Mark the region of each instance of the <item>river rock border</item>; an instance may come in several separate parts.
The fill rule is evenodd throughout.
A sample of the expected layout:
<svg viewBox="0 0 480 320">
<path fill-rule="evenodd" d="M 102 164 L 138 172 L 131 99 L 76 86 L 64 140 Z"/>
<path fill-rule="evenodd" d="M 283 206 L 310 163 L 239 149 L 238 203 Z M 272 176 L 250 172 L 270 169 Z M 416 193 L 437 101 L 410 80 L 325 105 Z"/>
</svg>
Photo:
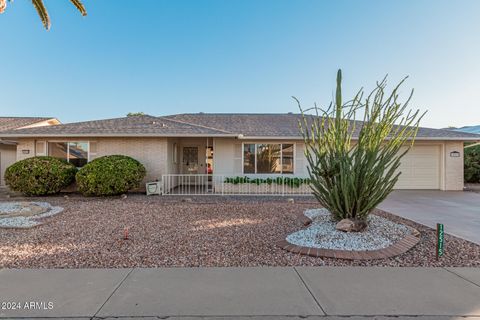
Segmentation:
<svg viewBox="0 0 480 320">
<path fill-rule="evenodd" d="M 374 250 L 357 251 L 349 250 L 340 250 L 306 247 L 296 245 L 292 244 L 285 240 L 280 241 L 276 244 L 283 249 L 290 252 L 315 257 L 321 257 L 351 260 L 365 260 L 384 259 L 396 256 L 405 253 L 416 245 L 420 240 L 420 234 L 417 229 L 413 229 L 413 233 L 396 242 L 392 245 L 385 248 Z M 302 214 L 297 218 L 302 222 L 305 227 L 313 223 L 311 219 Z"/>
</svg>

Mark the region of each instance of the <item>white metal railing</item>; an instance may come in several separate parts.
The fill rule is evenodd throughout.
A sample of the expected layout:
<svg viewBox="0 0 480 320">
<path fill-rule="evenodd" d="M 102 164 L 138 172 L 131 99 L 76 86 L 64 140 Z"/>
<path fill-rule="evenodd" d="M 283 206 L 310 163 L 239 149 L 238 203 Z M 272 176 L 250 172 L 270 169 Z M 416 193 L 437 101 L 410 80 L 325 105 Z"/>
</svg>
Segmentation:
<svg viewBox="0 0 480 320">
<path fill-rule="evenodd" d="M 274 180 L 278 178 L 293 178 L 286 176 L 277 176 L 273 177 L 268 182 L 256 182 L 255 178 L 251 178 L 245 182 L 245 177 L 241 177 L 242 180 L 235 179 L 224 175 L 208 174 L 167 174 L 162 176 L 162 194 L 169 195 L 187 195 L 191 196 L 198 195 L 253 195 L 292 196 L 311 195 L 311 191 L 310 187 L 307 183 L 295 184 L 291 179 L 289 183 L 276 183 Z"/>
</svg>

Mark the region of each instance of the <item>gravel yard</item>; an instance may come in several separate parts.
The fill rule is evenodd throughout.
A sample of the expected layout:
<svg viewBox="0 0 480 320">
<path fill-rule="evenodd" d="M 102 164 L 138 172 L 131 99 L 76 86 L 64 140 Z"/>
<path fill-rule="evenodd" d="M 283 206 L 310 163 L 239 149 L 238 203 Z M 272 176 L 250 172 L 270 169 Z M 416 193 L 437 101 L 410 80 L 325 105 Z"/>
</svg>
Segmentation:
<svg viewBox="0 0 480 320">
<path fill-rule="evenodd" d="M 405 223 L 419 230 L 422 234 L 420 243 L 410 251 L 402 255 L 385 260 L 353 261 L 324 258 L 316 258 L 290 253 L 277 247 L 276 243 L 295 231 L 305 228 L 298 218 L 307 209 L 318 208 L 318 204 L 309 198 L 302 198 L 294 203 L 288 203 L 286 199 L 217 197 L 196 198 L 189 202 L 182 202 L 180 197 L 146 197 L 142 195 L 131 195 L 127 199 L 113 198 L 106 199 L 73 197 L 66 199 L 62 197 L 49 197 L 38 199 L 28 199 L 28 201 L 47 201 L 53 206 L 63 207 L 64 211 L 45 220 L 45 224 L 29 229 L 0 229 L 0 267 L 17 268 L 147 267 L 244 266 L 285 266 L 300 265 L 315 266 L 330 265 L 417 266 L 480 266 L 480 246 L 446 235 L 446 254 L 439 262 L 435 261 L 435 232 L 428 228 L 386 213 L 378 211 L 378 215 L 396 222 Z M 130 240 L 122 240 L 126 226 L 129 231 Z"/>
</svg>

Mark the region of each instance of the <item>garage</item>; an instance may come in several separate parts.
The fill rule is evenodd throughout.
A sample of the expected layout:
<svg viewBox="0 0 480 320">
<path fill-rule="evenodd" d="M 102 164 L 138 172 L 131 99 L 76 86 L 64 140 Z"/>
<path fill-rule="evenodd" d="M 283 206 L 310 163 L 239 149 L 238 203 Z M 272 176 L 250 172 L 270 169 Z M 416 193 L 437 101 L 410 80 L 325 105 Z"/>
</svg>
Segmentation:
<svg viewBox="0 0 480 320">
<path fill-rule="evenodd" d="M 412 147 L 408 153 L 403 158 L 399 169 L 402 173 L 400 176 L 395 188 L 398 189 L 441 189 L 441 145 L 435 145 L 419 145 Z"/>
<path fill-rule="evenodd" d="M 0 142 L 0 186 L 4 186 L 5 185 L 4 180 L 5 169 L 16 161 L 16 145 L 1 144 Z"/>
</svg>

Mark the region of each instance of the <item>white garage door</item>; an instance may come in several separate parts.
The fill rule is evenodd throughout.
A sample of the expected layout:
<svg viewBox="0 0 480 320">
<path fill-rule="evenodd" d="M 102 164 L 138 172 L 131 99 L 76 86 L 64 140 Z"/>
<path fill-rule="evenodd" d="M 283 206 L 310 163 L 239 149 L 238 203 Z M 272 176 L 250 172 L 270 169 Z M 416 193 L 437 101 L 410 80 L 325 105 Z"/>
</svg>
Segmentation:
<svg viewBox="0 0 480 320">
<path fill-rule="evenodd" d="M 395 187 L 397 189 L 440 189 L 440 151 L 441 149 L 439 145 L 419 146 L 418 145 L 411 148 L 409 152 L 402 158 L 402 162 L 399 169 L 402 173 Z"/>
</svg>

